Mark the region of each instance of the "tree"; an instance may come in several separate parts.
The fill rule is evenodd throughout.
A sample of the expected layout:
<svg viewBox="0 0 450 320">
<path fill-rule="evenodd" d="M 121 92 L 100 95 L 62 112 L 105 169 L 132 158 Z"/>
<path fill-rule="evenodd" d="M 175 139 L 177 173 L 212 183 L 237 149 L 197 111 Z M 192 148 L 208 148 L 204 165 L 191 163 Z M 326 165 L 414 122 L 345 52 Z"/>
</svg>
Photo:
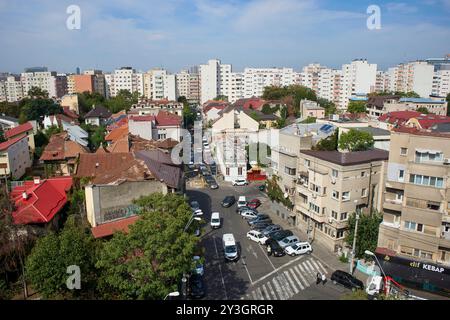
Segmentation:
<svg viewBox="0 0 450 320">
<path fill-rule="evenodd" d="M 277 176 L 273 174 L 272 178 L 267 180 L 267 194 L 269 198 L 271 201 L 281 203 L 290 209 L 294 208 L 294 204 L 290 201 L 289 197 L 285 197 L 285 194 L 281 189 L 278 183 L 279 179 L 281 179 Z"/>
<path fill-rule="evenodd" d="M 21 109 L 18 103 L 12 103 L 4 101 L 5 102 L 0 102 L 0 115 L 3 114 L 6 116 L 17 118 L 20 116 Z"/>
<path fill-rule="evenodd" d="M 36 97 L 38 98 L 28 99 L 28 98 L 21 101 L 21 118 L 22 116 L 26 117 L 27 121 L 35 120 L 42 123 L 44 116 L 58 114 L 62 113 L 62 109 L 60 105 L 55 103 L 53 100 L 40 97 Z"/>
<path fill-rule="evenodd" d="M 364 101 L 350 101 L 349 105 L 348 103 L 347 111 L 350 113 L 361 113 L 366 112 L 366 102 Z"/>
<path fill-rule="evenodd" d="M 4 132 L 3 127 L 0 126 L 0 143 L 4 142 L 5 140 L 6 142 L 6 139 L 4 135 Z"/>
<path fill-rule="evenodd" d="M 105 143 L 106 129 L 104 126 L 94 126 L 90 124 L 81 124 L 82 129 L 83 129 L 88 132 L 89 136 L 88 141 L 88 147 L 93 151 L 97 150 L 97 149 Z"/>
<path fill-rule="evenodd" d="M 320 140 L 315 147 L 315 150 L 326 151 L 333 151 L 337 150 L 338 146 L 338 130 L 335 130 L 334 133 L 326 138 Z"/>
<path fill-rule="evenodd" d="M 228 102 L 228 97 L 224 95 L 218 95 L 217 97 L 212 100 L 217 101 L 224 101 Z"/>
<path fill-rule="evenodd" d="M 341 134 L 339 141 L 339 148 L 343 150 L 354 151 L 363 151 L 371 149 L 374 145 L 374 141 L 373 137 L 371 133 L 354 129 L 351 129 L 347 132 Z"/>
<path fill-rule="evenodd" d="M 269 104 L 264 104 L 261 111 L 265 114 L 271 114 L 273 113 L 272 109 Z"/>
<path fill-rule="evenodd" d="M 317 101 L 321 107 L 325 108 L 325 114 L 326 116 L 330 115 L 335 114 L 337 113 L 337 109 L 335 104 L 332 102 L 326 99 L 322 98 L 318 98 Z"/>
<path fill-rule="evenodd" d="M 429 114 L 429 112 L 427 108 L 425 107 L 420 107 L 416 109 L 416 111 L 421 113 L 424 114 Z"/>
<path fill-rule="evenodd" d="M 48 98 L 49 96 L 49 95 L 48 91 L 44 90 L 41 89 L 41 88 L 33 86 L 28 92 L 28 96 L 32 98 Z"/>
<path fill-rule="evenodd" d="M 60 297 L 67 298 L 71 298 L 83 296 L 92 296 L 91 291 L 96 287 L 95 282 L 96 277 L 95 272 L 95 266 L 97 245 L 89 229 L 80 225 L 75 216 L 69 216 L 63 230 L 59 234 L 55 233 L 51 233 L 39 239 L 26 261 L 26 265 L 27 275 L 35 289 L 46 298 L 55 298 Z M 81 274 L 81 290 L 72 290 L 68 288 L 66 283 L 69 276 L 66 269 L 70 266 L 79 266 Z"/>
<path fill-rule="evenodd" d="M 129 111 L 131 107 L 134 104 L 138 102 L 139 98 L 139 94 L 137 91 L 132 93 L 131 94 L 129 90 L 120 90 L 116 96 L 106 101 L 105 102 L 105 107 L 107 107 L 112 113 L 116 113 L 123 110 Z"/>
<path fill-rule="evenodd" d="M 104 244 L 97 265 L 100 271 L 102 290 L 117 298 L 124 299 L 162 299 L 170 292 L 177 291 L 182 275 L 190 271 L 192 266 L 192 259 L 198 239 L 191 231 L 184 232 L 185 227 L 192 215 L 191 209 L 183 197 L 172 193 L 165 195 L 156 193 L 141 198 L 135 202 L 141 210 L 140 215 L 141 219 L 131 226 L 128 234 L 116 233 L 110 241 Z"/>
<path fill-rule="evenodd" d="M 379 226 L 383 219 L 381 213 L 375 212 L 371 215 L 361 214 L 358 224 L 357 238 L 356 243 L 355 255 L 357 258 L 361 258 L 365 256 L 365 250 L 368 250 L 374 252 L 377 246 Z M 356 214 L 354 213 L 349 216 L 348 223 L 348 232 L 346 236 L 345 240 L 347 244 L 352 245 L 353 243 L 354 233 L 356 221 Z"/>
<path fill-rule="evenodd" d="M 186 102 L 185 106 L 184 104 L 182 115 L 183 113 L 183 118 L 185 125 L 186 128 L 191 127 L 193 126 L 196 119 L 196 115 L 192 110 L 188 103 Z"/>
<path fill-rule="evenodd" d="M 450 116 L 450 93 L 449 93 L 446 98 L 447 104 L 447 116 Z"/>
<path fill-rule="evenodd" d="M 105 98 L 100 94 L 96 92 L 92 93 L 88 92 L 84 92 L 80 94 L 78 94 L 78 101 L 80 114 L 83 115 L 87 113 L 92 109 L 94 105 L 101 105 L 105 104 Z"/>
<path fill-rule="evenodd" d="M 317 119 L 316 117 L 312 117 L 308 116 L 307 119 L 304 120 L 300 123 L 307 124 L 316 123 L 316 119 Z"/>
</svg>

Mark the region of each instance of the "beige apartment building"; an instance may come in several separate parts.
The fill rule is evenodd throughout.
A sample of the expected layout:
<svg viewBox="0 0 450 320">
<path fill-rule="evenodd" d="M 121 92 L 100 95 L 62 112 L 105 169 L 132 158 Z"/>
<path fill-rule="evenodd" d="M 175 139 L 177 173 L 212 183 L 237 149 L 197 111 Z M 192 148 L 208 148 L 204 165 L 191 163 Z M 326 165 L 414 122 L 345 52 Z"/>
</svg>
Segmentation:
<svg viewBox="0 0 450 320">
<path fill-rule="evenodd" d="M 340 253 L 344 248 L 344 239 L 346 235 L 349 216 L 358 209 L 365 214 L 381 209 L 381 196 L 380 187 L 383 183 L 383 162 L 387 161 L 389 152 L 378 149 L 368 151 L 352 152 L 301 150 L 299 158 L 297 172 L 294 213 L 297 227 L 307 231 L 309 235 L 309 240 L 319 241 L 331 251 Z"/>
<path fill-rule="evenodd" d="M 386 171 L 387 175 L 384 193 L 383 212 L 384 210 L 383 221 L 380 226 L 378 244 L 379 249 L 391 252 L 396 255 L 417 260 L 423 263 L 435 263 L 450 266 L 450 134 L 426 132 L 409 128 L 407 129 L 396 129 L 392 132 L 390 153 Z"/>
</svg>

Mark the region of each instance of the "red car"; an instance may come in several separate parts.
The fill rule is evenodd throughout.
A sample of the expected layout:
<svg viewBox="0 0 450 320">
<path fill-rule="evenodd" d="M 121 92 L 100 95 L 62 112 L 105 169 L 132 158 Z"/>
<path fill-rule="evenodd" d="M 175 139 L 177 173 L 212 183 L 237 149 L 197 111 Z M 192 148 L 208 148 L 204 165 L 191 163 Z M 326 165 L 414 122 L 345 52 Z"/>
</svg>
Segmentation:
<svg viewBox="0 0 450 320">
<path fill-rule="evenodd" d="M 258 199 L 255 199 L 251 200 L 251 201 L 247 203 L 247 207 L 252 208 L 250 209 L 255 209 L 259 207 L 261 205 L 261 201 Z"/>
</svg>

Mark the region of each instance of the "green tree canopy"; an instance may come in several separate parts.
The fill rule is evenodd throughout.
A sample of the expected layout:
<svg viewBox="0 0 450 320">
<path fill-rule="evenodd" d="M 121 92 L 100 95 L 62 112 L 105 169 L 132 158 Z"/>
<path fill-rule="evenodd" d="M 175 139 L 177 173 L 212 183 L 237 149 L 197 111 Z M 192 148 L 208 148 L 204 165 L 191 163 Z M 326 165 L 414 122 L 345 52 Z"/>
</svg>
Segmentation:
<svg viewBox="0 0 450 320">
<path fill-rule="evenodd" d="M 5 102 L 0 102 L 0 115 L 5 114 L 3 115 L 13 117 L 15 118 L 19 118 L 21 110 L 21 108 L 18 103 L 12 103 L 4 101 Z"/>
<path fill-rule="evenodd" d="M 325 110 L 325 114 L 326 116 L 330 115 L 335 114 L 337 113 L 337 109 L 335 104 L 332 102 L 326 99 L 322 98 L 318 98 L 317 101 L 321 107 L 323 107 Z"/>
<path fill-rule="evenodd" d="M 26 121 L 35 120 L 41 123 L 46 115 L 51 115 L 58 114 L 62 113 L 62 109 L 60 105 L 56 103 L 51 99 L 39 97 L 31 99 L 29 98 L 24 99 L 20 102 L 21 108 L 21 113 L 20 117 L 25 117 Z"/>
<path fill-rule="evenodd" d="M 93 151 L 97 150 L 97 149 L 105 143 L 106 129 L 104 126 L 94 126 L 90 124 L 84 124 L 81 124 L 81 128 L 85 130 L 89 134 L 88 143 L 88 147 Z"/>
<path fill-rule="evenodd" d="M 315 92 L 311 89 L 304 86 L 298 85 L 291 85 L 283 87 L 273 86 L 269 86 L 264 88 L 264 92 L 261 98 L 268 100 L 279 100 L 288 97 L 292 97 L 293 103 L 293 109 L 296 116 L 299 116 L 300 108 L 300 100 L 305 99 L 313 101 L 317 101 L 317 96 Z"/>
<path fill-rule="evenodd" d="M 371 215 L 361 214 L 358 225 L 355 254 L 357 258 L 361 258 L 365 256 L 365 250 L 368 250 L 374 252 L 377 246 L 379 226 L 382 221 L 382 216 L 379 212 L 375 212 Z M 353 243 L 354 233 L 356 221 L 356 214 L 352 213 L 349 217 L 348 222 L 348 232 L 346 236 L 345 240 L 347 244 L 352 245 Z"/>
<path fill-rule="evenodd" d="M 89 229 L 81 226 L 74 215 L 69 217 L 61 233 L 51 233 L 39 239 L 26 261 L 26 269 L 28 278 L 31 282 L 34 288 L 46 298 L 66 297 L 71 298 L 87 295 L 95 288 L 95 278 L 96 280 L 95 267 L 97 245 Z M 80 267 L 81 275 L 81 290 L 72 290 L 68 289 L 66 283 L 69 276 L 67 272 L 67 268 L 74 265 Z"/>
<path fill-rule="evenodd" d="M 315 117 L 308 116 L 308 117 L 300 123 L 305 124 L 317 123 L 316 122 L 317 118 Z"/>
<path fill-rule="evenodd" d="M 217 101 L 224 101 L 228 102 L 228 97 L 224 95 L 218 95 L 217 97 L 212 100 Z"/>
<path fill-rule="evenodd" d="M 196 119 L 196 115 L 194 111 L 192 109 L 187 102 L 186 102 L 183 107 L 183 111 L 182 111 L 184 123 L 185 123 L 186 128 L 192 127 L 193 126 Z"/>
<path fill-rule="evenodd" d="M 339 148 L 343 150 L 354 151 L 364 151 L 373 148 L 374 144 L 374 140 L 372 134 L 368 132 L 362 131 L 357 130 L 352 128 L 347 132 L 341 134 L 339 141 Z"/>
<path fill-rule="evenodd" d="M 112 239 L 103 246 L 97 266 L 102 276 L 102 286 L 112 295 L 121 299 L 162 299 L 170 292 L 177 291 L 179 283 L 184 272 L 190 272 L 192 264 L 192 258 L 198 239 L 192 232 L 183 232 L 191 216 L 191 209 L 183 197 L 175 194 L 164 195 L 156 193 L 145 197 L 141 197 L 136 203 L 141 209 L 141 219 L 131 226 L 129 234 L 116 233 Z"/>
<path fill-rule="evenodd" d="M 350 101 L 348 105 L 347 110 L 350 113 L 361 113 L 366 112 L 366 102 L 364 101 Z"/>
<path fill-rule="evenodd" d="M 101 94 L 96 92 L 92 93 L 88 92 L 84 92 L 80 94 L 78 94 L 78 101 L 80 114 L 83 115 L 87 113 L 92 109 L 94 105 L 104 105 L 106 100 L 105 99 Z"/>
<path fill-rule="evenodd" d="M 277 176 L 273 174 L 272 178 L 267 180 L 267 194 L 270 200 L 276 202 L 281 203 L 285 206 L 291 209 L 295 206 L 294 205 L 289 198 L 290 197 L 285 197 L 285 194 L 281 189 L 278 183 L 279 179 L 281 179 Z"/>
<path fill-rule="evenodd" d="M 336 129 L 334 133 L 326 138 L 320 140 L 315 147 L 315 150 L 326 151 L 333 151 L 337 150 L 338 146 L 338 130 Z"/>
<path fill-rule="evenodd" d="M 425 107 L 420 107 L 415 110 L 423 114 L 429 114 L 429 112 L 427 108 Z"/>
<path fill-rule="evenodd" d="M 110 98 L 109 100 L 105 101 L 105 107 L 107 107 L 112 113 L 116 113 L 123 110 L 130 110 L 131 106 L 139 101 L 139 94 L 137 91 L 132 93 L 131 94 L 129 90 L 120 90 L 115 97 Z"/>
<path fill-rule="evenodd" d="M 33 86 L 28 92 L 28 96 L 34 98 L 48 98 L 49 96 L 49 95 L 48 91 L 44 90 L 41 89 L 41 88 Z"/>
</svg>

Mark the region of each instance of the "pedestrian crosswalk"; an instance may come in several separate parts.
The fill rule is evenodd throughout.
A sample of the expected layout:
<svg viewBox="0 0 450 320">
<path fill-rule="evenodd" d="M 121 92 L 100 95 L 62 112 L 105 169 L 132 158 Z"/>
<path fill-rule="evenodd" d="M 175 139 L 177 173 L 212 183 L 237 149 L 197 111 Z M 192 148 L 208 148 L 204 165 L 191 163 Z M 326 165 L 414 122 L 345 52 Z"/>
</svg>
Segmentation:
<svg viewBox="0 0 450 320">
<path fill-rule="evenodd" d="M 247 300 L 287 300 L 291 298 L 295 295 L 306 289 L 316 281 L 317 273 L 329 274 L 328 272 L 321 262 L 313 258 L 309 258 L 305 260 L 301 260 L 298 264 L 289 266 L 283 270 L 278 271 L 274 276 L 263 283 L 259 283 L 251 292 L 240 299 Z"/>
</svg>

